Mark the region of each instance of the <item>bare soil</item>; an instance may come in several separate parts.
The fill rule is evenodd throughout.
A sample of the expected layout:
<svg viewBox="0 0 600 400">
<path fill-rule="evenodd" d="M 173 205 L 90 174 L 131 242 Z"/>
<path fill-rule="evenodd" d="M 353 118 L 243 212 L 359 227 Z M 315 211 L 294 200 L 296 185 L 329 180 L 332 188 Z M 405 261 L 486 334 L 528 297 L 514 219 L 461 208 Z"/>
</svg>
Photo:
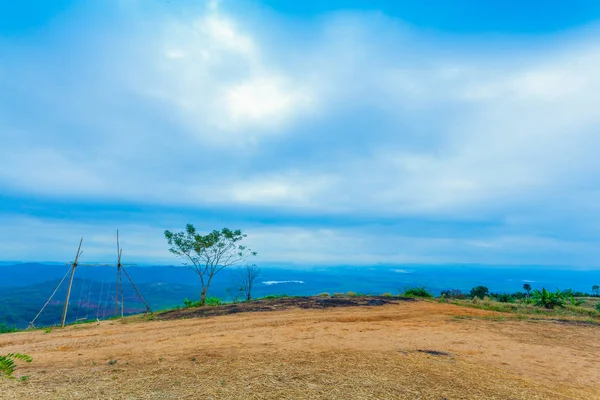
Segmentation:
<svg viewBox="0 0 600 400">
<path fill-rule="evenodd" d="M 5 399 L 436 399 L 600 399 L 600 327 L 592 325 L 570 325 L 545 321 L 496 320 L 498 313 L 431 302 L 381 298 L 332 299 L 303 298 L 274 300 L 241 305 L 181 310 L 161 314 L 149 322 L 137 317 L 57 329 L 49 333 L 37 331 L 0 335 L 0 353 L 23 352 L 35 358 L 32 364 L 19 364 L 18 375 L 28 375 L 27 382 L 0 381 L 0 398 Z M 215 317 L 212 313 L 229 314 Z"/>
</svg>

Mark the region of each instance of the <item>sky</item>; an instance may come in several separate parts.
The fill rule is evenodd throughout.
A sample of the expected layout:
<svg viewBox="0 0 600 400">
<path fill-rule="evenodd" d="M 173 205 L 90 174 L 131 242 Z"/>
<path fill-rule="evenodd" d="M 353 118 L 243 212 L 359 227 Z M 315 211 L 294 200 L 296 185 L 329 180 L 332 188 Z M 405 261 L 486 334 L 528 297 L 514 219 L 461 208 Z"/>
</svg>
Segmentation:
<svg viewBox="0 0 600 400">
<path fill-rule="evenodd" d="M 600 40 L 600 1 L 474 0 L 387 1 L 177 0 L 22 0 L 0 4 L 0 260 L 67 261 L 73 258 L 79 238 L 84 237 L 84 261 L 111 261 L 115 256 L 115 232 L 119 228 L 125 261 L 145 263 L 178 263 L 168 251 L 163 230 L 182 230 L 188 222 L 205 232 L 225 226 L 247 232 L 246 243 L 258 253 L 256 263 L 289 263 L 299 265 L 366 265 L 419 263 L 433 264 L 548 265 L 600 269 Z"/>
</svg>

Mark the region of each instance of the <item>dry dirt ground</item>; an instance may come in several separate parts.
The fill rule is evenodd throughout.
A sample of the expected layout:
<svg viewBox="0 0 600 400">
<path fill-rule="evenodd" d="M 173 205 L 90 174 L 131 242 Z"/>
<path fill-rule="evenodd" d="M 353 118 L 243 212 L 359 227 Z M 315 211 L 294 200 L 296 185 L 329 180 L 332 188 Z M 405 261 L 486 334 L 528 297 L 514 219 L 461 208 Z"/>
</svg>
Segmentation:
<svg viewBox="0 0 600 400">
<path fill-rule="evenodd" d="M 493 312 L 422 301 L 399 301 L 377 306 L 314 308 L 285 308 L 280 311 L 242 313 L 198 318 L 144 321 L 140 317 L 56 329 L 49 333 L 38 331 L 0 335 L 0 353 L 23 352 L 35 358 L 32 364 L 19 364 L 18 375 L 28 375 L 27 382 L 0 381 L 0 398 L 7 399 L 433 399 L 600 399 L 600 328 L 596 326 L 558 324 L 553 322 L 483 319 Z"/>
</svg>

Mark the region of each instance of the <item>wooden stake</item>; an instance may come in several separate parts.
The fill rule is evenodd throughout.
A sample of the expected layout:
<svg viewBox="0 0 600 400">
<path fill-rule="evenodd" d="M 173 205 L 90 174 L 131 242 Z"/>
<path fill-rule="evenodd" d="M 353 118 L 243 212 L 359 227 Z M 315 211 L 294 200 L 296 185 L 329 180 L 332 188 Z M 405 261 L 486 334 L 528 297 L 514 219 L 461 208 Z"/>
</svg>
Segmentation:
<svg viewBox="0 0 600 400">
<path fill-rule="evenodd" d="M 62 318 L 61 327 L 64 327 L 66 322 L 68 308 L 71 291 L 75 272 L 78 262 L 78 260 L 81 254 L 81 249 L 83 238 L 83 236 L 80 241 L 76 256 L 71 268 L 71 274 L 65 302 L 63 310 Z"/>
</svg>

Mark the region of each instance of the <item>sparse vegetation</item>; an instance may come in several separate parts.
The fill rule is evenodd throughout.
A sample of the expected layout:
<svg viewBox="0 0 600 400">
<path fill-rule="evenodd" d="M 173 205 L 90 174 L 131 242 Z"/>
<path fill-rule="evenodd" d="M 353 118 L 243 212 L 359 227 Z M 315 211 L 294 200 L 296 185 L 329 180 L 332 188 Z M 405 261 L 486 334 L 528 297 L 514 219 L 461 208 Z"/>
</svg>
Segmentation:
<svg viewBox="0 0 600 400">
<path fill-rule="evenodd" d="M 358 293 L 351 291 L 350 291 L 346 293 L 346 297 L 352 298 L 353 297 L 357 297 L 359 296 Z"/>
</svg>

